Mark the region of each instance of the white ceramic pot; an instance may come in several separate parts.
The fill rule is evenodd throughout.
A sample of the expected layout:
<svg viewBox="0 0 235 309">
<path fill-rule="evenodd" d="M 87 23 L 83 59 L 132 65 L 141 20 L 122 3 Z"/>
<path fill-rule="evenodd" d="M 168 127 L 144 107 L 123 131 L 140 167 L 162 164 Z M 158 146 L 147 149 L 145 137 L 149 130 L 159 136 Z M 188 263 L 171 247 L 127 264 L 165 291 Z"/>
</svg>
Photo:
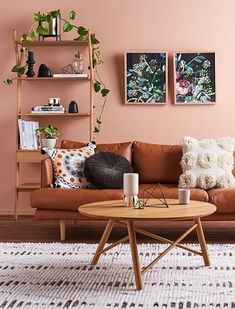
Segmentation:
<svg viewBox="0 0 235 309">
<path fill-rule="evenodd" d="M 56 139 L 42 139 L 43 148 L 44 147 L 45 147 L 49 149 L 53 149 L 55 147 L 56 143 Z"/>
</svg>

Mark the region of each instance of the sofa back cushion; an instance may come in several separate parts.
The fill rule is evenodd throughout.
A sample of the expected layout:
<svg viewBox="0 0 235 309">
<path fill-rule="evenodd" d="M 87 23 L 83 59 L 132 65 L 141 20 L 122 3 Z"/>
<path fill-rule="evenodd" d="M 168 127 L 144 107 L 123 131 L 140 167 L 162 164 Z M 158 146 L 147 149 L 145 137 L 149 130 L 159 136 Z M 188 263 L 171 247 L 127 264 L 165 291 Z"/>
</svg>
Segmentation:
<svg viewBox="0 0 235 309">
<path fill-rule="evenodd" d="M 154 183 L 158 182 L 165 183 L 178 183 L 178 180 L 181 173 L 181 168 L 180 163 L 182 155 L 182 150 L 180 145 L 162 145 L 152 144 L 141 142 L 135 141 L 133 144 L 133 167 L 135 172 L 139 174 L 140 183 Z"/>
<path fill-rule="evenodd" d="M 232 172 L 235 178 L 235 151 L 233 152 L 234 162 L 234 168 L 233 168 Z"/>
<path fill-rule="evenodd" d="M 132 142 L 123 142 L 123 143 L 103 144 L 97 144 L 96 151 L 97 152 L 101 152 L 99 151 L 106 152 L 113 152 L 124 157 L 130 162 L 132 161 Z M 63 140 L 61 144 L 61 148 L 67 149 L 80 148 L 85 146 L 86 144 L 87 143 L 67 140 Z"/>
</svg>

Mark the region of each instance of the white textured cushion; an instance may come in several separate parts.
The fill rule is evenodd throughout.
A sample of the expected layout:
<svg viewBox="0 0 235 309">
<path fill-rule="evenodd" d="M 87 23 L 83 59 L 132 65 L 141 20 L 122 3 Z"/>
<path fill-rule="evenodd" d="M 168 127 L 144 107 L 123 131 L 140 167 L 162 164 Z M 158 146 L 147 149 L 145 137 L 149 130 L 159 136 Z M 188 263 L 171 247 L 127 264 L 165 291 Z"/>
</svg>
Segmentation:
<svg viewBox="0 0 235 309">
<path fill-rule="evenodd" d="M 210 189 L 215 187 L 222 188 L 230 188 L 235 187 L 235 179 L 232 173 L 234 162 L 233 152 L 235 147 L 235 139 L 230 137 L 226 138 L 210 139 L 198 140 L 187 136 L 182 138 L 181 143 L 183 154 L 181 162 L 183 173 L 180 177 L 179 182 L 179 187 L 184 188 L 190 188 L 199 187 L 203 189 Z"/>
</svg>

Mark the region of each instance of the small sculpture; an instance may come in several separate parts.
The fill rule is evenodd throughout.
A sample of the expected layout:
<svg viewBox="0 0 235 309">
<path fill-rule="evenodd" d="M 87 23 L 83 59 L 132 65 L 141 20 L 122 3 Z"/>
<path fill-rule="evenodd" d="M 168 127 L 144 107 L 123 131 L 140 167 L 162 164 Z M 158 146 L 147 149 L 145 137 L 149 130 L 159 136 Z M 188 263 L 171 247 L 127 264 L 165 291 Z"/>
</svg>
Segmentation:
<svg viewBox="0 0 235 309">
<path fill-rule="evenodd" d="M 68 110 L 69 113 L 78 113 L 78 106 L 76 102 L 76 100 L 75 102 L 74 100 L 70 102 Z"/>
<path fill-rule="evenodd" d="M 31 77 L 30 78 L 34 77 L 35 73 L 33 69 L 34 69 L 34 63 L 35 65 L 34 56 L 34 52 L 30 51 L 28 51 L 28 58 L 26 62 L 28 65 L 28 69 L 26 73 L 27 77 Z"/>
<path fill-rule="evenodd" d="M 83 59 L 83 56 L 78 50 L 77 55 L 76 53 L 73 61 L 72 64 L 69 64 L 62 68 L 62 72 L 65 74 L 80 74 L 84 73 L 85 67 L 85 63 Z"/>
<path fill-rule="evenodd" d="M 164 207 L 169 208 L 169 206 L 166 199 L 163 191 L 159 182 L 158 184 L 147 187 L 143 192 L 143 199 L 139 199 L 137 203 L 135 204 L 134 209 L 143 209 L 146 207 Z M 152 198 L 157 199 L 162 203 L 162 205 L 156 204 L 147 205 L 148 200 Z M 154 195 L 154 193 L 156 189 L 159 189 L 163 199 L 161 199 Z M 147 194 L 147 198 L 146 196 Z"/>
<path fill-rule="evenodd" d="M 38 71 L 38 77 L 52 77 L 52 73 L 49 67 L 44 64 L 41 64 Z"/>
</svg>

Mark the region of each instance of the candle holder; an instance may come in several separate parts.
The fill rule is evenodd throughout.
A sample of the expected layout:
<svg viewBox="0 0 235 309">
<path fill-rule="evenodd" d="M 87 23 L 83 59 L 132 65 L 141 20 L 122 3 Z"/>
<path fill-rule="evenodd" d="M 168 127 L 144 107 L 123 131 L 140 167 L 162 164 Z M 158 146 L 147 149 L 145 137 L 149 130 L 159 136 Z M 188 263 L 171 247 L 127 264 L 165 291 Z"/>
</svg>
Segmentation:
<svg viewBox="0 0 235 309">
<path fill-rule="evenodd" d="M 140 199 L 138 199 L 139 185 L 139 175 L 136 173 L 125 173 L 123 176 L 123 182 L 124 200 L 124 206 L 127 207 L 134 207 L 134 209 Z"/>
</svg>

